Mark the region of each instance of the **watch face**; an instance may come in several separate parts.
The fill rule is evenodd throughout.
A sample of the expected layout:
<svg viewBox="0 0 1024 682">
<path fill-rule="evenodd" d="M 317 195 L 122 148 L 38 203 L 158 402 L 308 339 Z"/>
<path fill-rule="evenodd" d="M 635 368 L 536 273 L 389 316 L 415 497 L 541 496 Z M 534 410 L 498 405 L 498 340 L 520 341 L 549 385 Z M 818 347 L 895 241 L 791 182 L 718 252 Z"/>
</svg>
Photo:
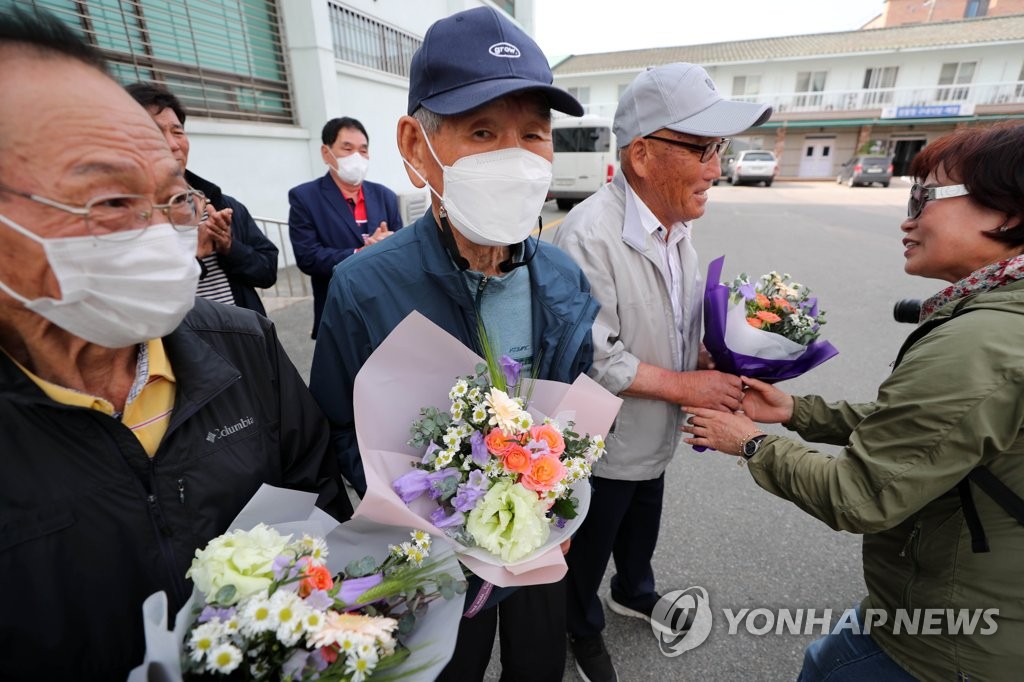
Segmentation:
<svg viewBox="0 0 1024 682">
<path fill-rule="evenodd" d="M 752 438 L 744 443 L 743 454 L 748 458 L 753 456 L 756 452 L 761 442 L 765 437 L 763 434 Z"/>
</svg>

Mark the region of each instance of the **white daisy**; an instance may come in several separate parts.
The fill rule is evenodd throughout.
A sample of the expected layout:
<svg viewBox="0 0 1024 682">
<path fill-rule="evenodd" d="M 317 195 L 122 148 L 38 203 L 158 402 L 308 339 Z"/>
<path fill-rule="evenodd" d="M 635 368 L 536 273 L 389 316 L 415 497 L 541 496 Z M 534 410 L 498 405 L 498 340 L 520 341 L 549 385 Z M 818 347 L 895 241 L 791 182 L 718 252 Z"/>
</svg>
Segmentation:
<svg viewBox="0 0 1024 682">
<path fill-rule="evenodd" d="M 225 674 L 233 672 L 241 662 L 243 657 L 241 651 L 235 646 L 228 643 L 224 643 L 212 650 L 209 654 L 207 661 L 207 671 Z"/>
<path fill-rule="evenodd" d="M 190 653 L 190 657 L 194 662 L 199 662 L 214 649 L 222 643 L 222 639 L 224 635 L 224 628 L 218 619 L 214 619 L 198 626 L 192 631 L 189 642 Z"/>
<path fill-rule="evenodd" d="M 253 635 L 274 630 L 278 624 L 274 617 L 274 610 L 269 599 L 261 595 L 250 599 L 245 603 L 242 613 L 242 632 L 246 635 Z"/>
</svg>

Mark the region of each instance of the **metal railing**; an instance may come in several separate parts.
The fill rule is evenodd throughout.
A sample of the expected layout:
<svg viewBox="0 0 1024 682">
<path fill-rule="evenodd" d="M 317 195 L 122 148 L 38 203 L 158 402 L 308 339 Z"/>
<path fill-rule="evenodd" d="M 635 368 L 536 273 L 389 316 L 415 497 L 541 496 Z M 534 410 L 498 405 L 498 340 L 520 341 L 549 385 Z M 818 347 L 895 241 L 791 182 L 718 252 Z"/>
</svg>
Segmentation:
<svg viewBox="0 0 1024 682">
<path fill-rule="evenodd" d="M 263 232 L 279 249 L 278 277 L 274 286 L 267 289 L 258 290 L 262 297 L 302 297 L 311 296 L 311 287 L 308 275 L 301 272 L 295 264 L 288 235 L 288 222 L 269 218 L 252 216 L 254 220 Z"/>
<path fill-rule="evenodd" d="M 843 90 L 828 90 L 817 92 L 764 93 L 759 95 L 738 97 L 734 99 L 771 104 L 776 114 L 803 113 L 838 113 L 854 111 L 879 111 L 891 107 L 947 107 L 951 105 L 993 106 L 1006 105 L 1024 105 L 1024 80 L 1002 82 Z M 586 113 L 606 117 L 613 116 L 617 105 L 614 101 L 584 105 Z"/>
<path fill-rule="evenodd" d="M 387 24 L 333 0 L 328 1 L 335 58 L 403 77 L 408 78 L 412 56 L 422 43 L 421 38 L 397 27 Z"/>
</svg>

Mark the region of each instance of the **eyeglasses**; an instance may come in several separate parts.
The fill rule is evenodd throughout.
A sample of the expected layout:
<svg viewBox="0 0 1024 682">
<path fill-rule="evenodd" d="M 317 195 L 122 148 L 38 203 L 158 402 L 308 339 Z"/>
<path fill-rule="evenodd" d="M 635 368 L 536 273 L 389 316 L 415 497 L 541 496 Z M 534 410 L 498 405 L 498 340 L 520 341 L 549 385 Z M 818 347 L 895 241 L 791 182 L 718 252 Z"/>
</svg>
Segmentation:
<svg viewBox="0 0 1024 682">
<path fill-rule="evenodd" d="M 82 207 L 72 206 L 47 198 L 0 185 L 0 190 L 76 215 L 83 216 L 89 234 L 96 239 L 107 241 L 129 240 L 139 236 L 150 223 L 155 210 L 162 211 L 172 226 L 181 232 L 196 228 L 201 220 L 206 203 L 206 199 L 202 192 L 192 189 L 173 195 L 167 203 L 155 204 L 142 195 L 105 195 L 93 198 Z"/>
<path fill-rule="evenodd" d="M 915 183 L 911 189 L 908 204 L 908 217 L 912 219 L 919 217 L 928 201 L 930 201 L 969 195 L 969 191 L 964 184 L 936 187 L 928 187 Z"/>
<path fill-rule="evenodd" d="M 709 161 L 713 155 L 718 154 L 729 144 L 730 138 L 724 138 L 719 141 L 712 142 L 705 145 L 699 145 L 675 139 L 662 137 L 652 134 L 644 136 L 644 139 L 652 139 L 685 148 L 691 151 L 700 153 L 699 159 L 701 163 L 705 163 Z"/>
</svg>

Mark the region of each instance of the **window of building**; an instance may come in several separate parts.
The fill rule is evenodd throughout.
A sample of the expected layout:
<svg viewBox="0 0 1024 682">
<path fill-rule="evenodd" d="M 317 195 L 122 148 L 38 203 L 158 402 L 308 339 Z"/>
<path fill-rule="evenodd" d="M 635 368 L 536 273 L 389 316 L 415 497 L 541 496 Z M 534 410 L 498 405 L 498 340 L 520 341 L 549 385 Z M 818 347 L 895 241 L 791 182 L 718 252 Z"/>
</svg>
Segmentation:
<svg viewBox="0 0 1024 682">
<path fill-rule="evenodd" d="M 1015 90 L 1015 93 L 1018 98 L 1024 97 L 1024 64 L 1022 64 L 1022 68 L 1018 77 L 1018 83 Z"/>
<path fill-rule="evenodd" d="M 865 75 L 863 83 L 864 95 L 863 102 L 865 106 L 871 106 L 891 103 L 893 99 L 893 93 L 892 89 L 895 85 L 898 71 L 898 66 L 891 67 L 869 68 L 865 70 Z"/>
<path fill-rule="evenodd" d="M 760 85 L 761 79 L 760 75 L 746 75 L 742 76 L 734 76 L 732 86 L 732 98 L 741 100 L 752 101 L 760 94 Z"/>
<path fill-rule="evenodd" d="M 972 82 L 977 62 L 960 62 L 943 64 L 941 69 L 936 97 L 937 101 L 958 101 L 967 99 L 970 92 L 969 84 Z"/>
<path fill-rule="evenodd" d="M 515 17 L 515 4 L 514 0 L 494 0 L 494 4 L 500 9 L 504 10 L 510 17 Z"/>
<path fill-rule="evenodd" d="M 796 86 L 795 91 L 798 93 L 819 93 L 824 91 L 827 74 L 827 71 L 806 71 L 797 73 Z M 795 99 L 795 107 L 816 107 L 821 105 L 823 97 L 819 94 L 805 95 L 800 94 Z"/>
<path fill-rule="evenodd" d="M 965 7 L 964 16 L 966 18 L 986 16 L 989 4 L 989 0 L 968 0 Z"/>
<path fill-rule="evenodd" d="M 589 104 L 590 100 L 590 86 L 576 86 L 574 87 L 568 87 L 567 90 L 569 94 L 576 98 L 581 104 L 585 106 Z"/>
<path fill-rule="evenodd" d="M 403 77 L 408 79 L 412 57 L 423 41 L 416 36 L 331 0 L 328 4 L 330 14 L 335 58 Z"/>
<path fill-rule="evenodd" d="M 124 84 L 140 81 L 155 81 L 164 84 L 180 99 L 191 115 L 286 123 L 294 122 L 278 14 L 274 0 L 195 0 L 187 3 L 171 0 L 92 0 L 85 2 L 70 0 L 30 0 L 33 6 L 47 9 L 84 35 L 89 42 L 99 48 L 109 61 L 113 75 Z"/>
</svg>

